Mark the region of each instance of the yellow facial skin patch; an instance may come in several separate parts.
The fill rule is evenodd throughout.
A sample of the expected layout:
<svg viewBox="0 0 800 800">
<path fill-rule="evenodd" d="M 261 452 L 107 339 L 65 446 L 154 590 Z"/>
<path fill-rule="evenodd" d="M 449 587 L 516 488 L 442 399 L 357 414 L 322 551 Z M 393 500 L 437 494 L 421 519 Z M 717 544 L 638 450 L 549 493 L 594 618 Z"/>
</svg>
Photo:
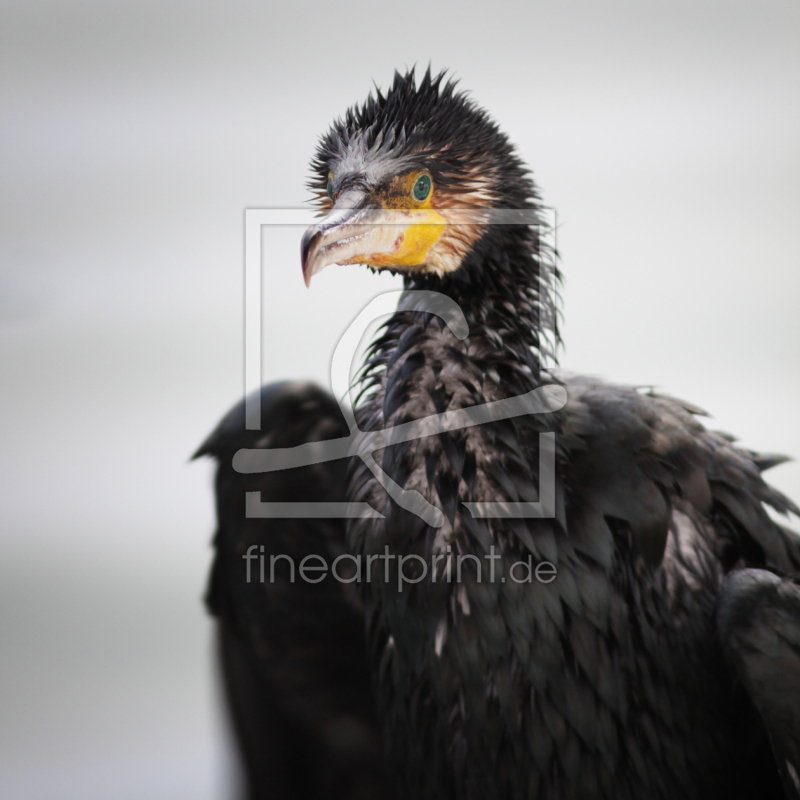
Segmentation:
<svg viewBox="0 0 800 800">
<path fill-rule="evenodd" d="M 359 256 L 354 263 L 363 263 L 378 267 L 416 267 L 424 262 L 428 251 L 441 235 L 445 222 L 441 215 L 432 207 L 434 192 L 432 180 L 428 172 L 415 172 L 404 175 L 396 176 L 385 190 L 377 194 L 375 198 L 383 208 L 390 212 L 378 226 L 395 229 L 389 249 L 382 249 L 376 252 Z M 425 198 L 420 202 L 413 193 L 420 179 L 427 179 L 430 188 Z"/>
<path fill-rule="evenodd" d="M 411 271 L 425 263 L 429 250 L 442 234 L 447 221 L 432 206 L 435 193 L 431 177 L 425 172 L 413 172 L 396 178 L 383 190 L 373 194 L 371 198 L 379 207 L 363 208 L 348 215 L 346 210 L 333 207 L 327 217 L 317 226 L 307 231 L 308 246 L 304 251 L 303 273 L 308 284 L 312 275 L 331 263 L 346 264 L 366 264 L 378 268 L 405 268 Z M 414 194 L 428 188 L 427 195 L 420 201 Z"/>
<path fill-rule="evenodd" d="M 374 223 L 375 230 L 367 240 L 383 246 L 372 252 L 355 256 L 351 263 L 367 264 L 378 267 L 414 267 L 423 263 L 430 248 L 442 234 L 445 221 L 434 209 L 404 210 L 387 209 L 388 214 L 380 214 L 386 221 Z"/>
</svg>

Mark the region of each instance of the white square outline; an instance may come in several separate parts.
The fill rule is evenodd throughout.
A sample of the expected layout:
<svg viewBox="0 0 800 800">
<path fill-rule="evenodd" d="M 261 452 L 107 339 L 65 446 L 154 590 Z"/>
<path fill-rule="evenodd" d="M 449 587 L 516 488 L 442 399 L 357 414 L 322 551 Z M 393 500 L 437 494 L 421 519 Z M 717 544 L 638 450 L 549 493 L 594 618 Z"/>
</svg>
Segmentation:
<svg viewBox="0 0 800 800">
<path fill-rule="evenodd" d="M 244 340 L 245 429 L 261 430 L 260 388 L 263 382 L 262 366 L 263 318 L 262 296 L 263 268 L 262 228 L 266 226 L 297 226 L 308 227 L 320 221 L 314 209 L 277 209 L 247 208 L 245 212 Z M 505 502 L 462 503 L 475 518 L 522 518 L 555 516 L 555 433 L 540 433 L 539 438 L 540 453 L 539 486 L 540 501 L 523 503 Z M 247 492 L 246 497 L 246 517 L 276 518 L 299 517 L 361 517 L 382 518 L 381 514 L 365 503 L 261 503 L 260 492 Z M 549 266 L 554 269 L 557 256 L 556 238 L 557 217 L 554 209 L 493 210 L 497 224 L 541 224 L 542 212 L 553 212 L 553 225 L 545 225 L 540 229 L 552 232 L 553 242 L 545 250 L 553 254 L 553 262 Z M 253 453 L 244 449 L 237 452 L 237 457 Z M 436 508 L 438 518 L 442 512 Z M 557 342 L 551 342 L 554 350 Z"/>
</svg>

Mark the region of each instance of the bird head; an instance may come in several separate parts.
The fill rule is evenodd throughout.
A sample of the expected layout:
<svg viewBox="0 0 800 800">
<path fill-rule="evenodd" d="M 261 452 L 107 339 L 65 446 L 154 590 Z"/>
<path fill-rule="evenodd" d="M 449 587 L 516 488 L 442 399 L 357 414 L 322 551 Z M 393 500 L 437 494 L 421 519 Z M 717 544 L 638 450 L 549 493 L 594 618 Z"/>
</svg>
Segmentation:
<svg viewBox="0 0 800 800">
<path fill-rule="evenodd" d="M 325 217 L 305 232 L 302 242 L 302 268 L 307 286 L 312 276 L 330 264 L 365 264 L 376 270 L 387 269 L 409 274 L 445 276 L 458 271 L 471 251 L 489 235 L 488 212 L 493 209 L 531 208 L 535 193 L 529 174 L 505 136 L 487 114 L 442 73 L 432 78 L 429 68 L 417 86 L 413 69 L 403 76 L 396 72 L 392 87 L 384 94 L 378 89 L 362 105 L 351 108 L 322 138 L 312 165 L 310 186 Z"/>
</svg>

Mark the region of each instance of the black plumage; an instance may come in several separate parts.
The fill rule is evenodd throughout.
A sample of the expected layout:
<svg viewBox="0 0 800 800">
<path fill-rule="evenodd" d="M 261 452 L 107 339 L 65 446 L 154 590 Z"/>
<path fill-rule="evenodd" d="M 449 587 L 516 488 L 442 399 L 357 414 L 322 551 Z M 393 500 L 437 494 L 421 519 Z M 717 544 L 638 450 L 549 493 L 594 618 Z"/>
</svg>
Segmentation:
<svg viewBox="0 0 800 800">
<path fill-rule="evenodd" d="M 265 387 L 259 395 L 265 423 L 259 431 L 246 431 L 244 407 L 241 403 L 225 417 L 195 455 L 212 455 L 219 461 L 216 482 L 218 528 L 215 539 L 215 556 L 206 599 L 209 610 L 218 620 L 218 645 L 227 701 L 245 767 L 249 798 L 323 798 L 362 800 L 382 795 L 386 790 L 379 735 L 363 641 L 363 610 L 355 594 L 329 576 L 318 583 L 300 582 L 295 571 L 305 556 L 320 555 L 329 562 L 345 551 L 344 520 L 264 519 L 246 517 L 246 493 L 260 491 L 262 499 L 295 502 L 341 498 L 345 489 L 344 468 L 337 462 L 260 475 L 239 475 L 230 464 L 237 449 L 251 447 L 280 447 L 335 438 L 348 431 L 334 400 L 312 384 L 286 382 Z M 288 561 L 278 556 L 293 558 L 295 574 L 291 575 Z M 251 547 L 253 560 L 242 559 Z"/>
<path fill-rule="evenodd" d="M 265 389 L 264 432 L 243 438 L 243 410 L 223 424 L 203 451 L 219 458 L 217 552 L 210 597 L 234 650 L 248 660 L 253 690 L 272 697 L 289 685 L 296 696 L 273 727 L 292 723 L 307 690 L 345 716 L 349 702 L 362 733 L 373 724 L 359 629 L 365 637 L 388 772 L 398 798 L 734 798 L 799 796 L 800 538 L 773 522 L 764 506 L 783 513 L 799 509 L 763 481 L 760 472 L 781 460 L 737 448 L 730 438 L 704 429 L 699 408 L 666 396 L 544 370 L 542 363 L 557 335 L 553 299 L 558 277 L 542 247 L 541 225 L 489 224 L 479 216 L 458 219 L 459 212 L 484 208 L 535 211 L 539 200 L 530 176 L 497 126 L 452 84 L 426 74 L 417 85 L 412 72 L 343 117 L 323 139 L 313 165 L 312 185 L 329 216 L 303 237 L 303 268 L 307 280 L 329 262 L 356 262 L 403 272 L 407 290 L 433 290 L 458 302 L 470 329 L 461 340 L 433 313 L 400 310 L 385 325 L 363 368 L 357 418 L 362 431 L 388 428 L 428 416 L 523 395 L 547 384 L 565 388 L 568 403 L 555 413 L 524 415 L 394 444 L 374 454 L 382 470 L 403 489 L 416 491 L 444 512 L 444 525 L 435 528 L 395 503 L 360 459 L 316 465 L 291 485 L 292 474 L 240 475 L 229 466 L 234 450 L 285 447 L 347 434 L 335 403 L 317 390 L 285 384 Z M 396 561 L 357 586 L 291 586 L 297 607 L 281 605 L 274 586 L 245 587 L 241 552 L 250 541 L 300 552 L 415 555 L 434 565 L 424 579 L 399 591 Z M 248 487 L 260 488 L 264 500 L 339 498 L 368 503 L 384 516 L 340 522 L 313 520 L 244 520 L 242 495 Z M 478 519 L 464 503 L 540 500 L 540 434 L 555 435 L 555 507 L 550 517 Z M 438 217 L 445 229 L 420 245 L 411 228 L 384 250 L 354 249 L 350 225 L 367 220 L 376 226 L 397 207 Z M 332 677 L 322 668 L 309 670 L 308 685 L 285 678 L 310 650 L 341 655 L 343 668 Z M 558 569 L 551 582 L 510 580 L 511 565 L 529 558 Z M 351 777 L 371 757 L 367 749 L 325 756 Z M 239 724 L 244 750 L 274 758 L 269 739 L 251 740 L 247 724 Z M 444 569 L 462 556 L 461 581 L 446 579 Z M 489 554 L 499 553 L 495 580 L 486 579 Z M 323 725 L 315 715 L 305 718 L 312 739 Z M 228 684 L 237 709 L 237 677 L 229 671 Z M 382 761 L 373 754 L 374 781 L 381 781 Z"/>
</svg>

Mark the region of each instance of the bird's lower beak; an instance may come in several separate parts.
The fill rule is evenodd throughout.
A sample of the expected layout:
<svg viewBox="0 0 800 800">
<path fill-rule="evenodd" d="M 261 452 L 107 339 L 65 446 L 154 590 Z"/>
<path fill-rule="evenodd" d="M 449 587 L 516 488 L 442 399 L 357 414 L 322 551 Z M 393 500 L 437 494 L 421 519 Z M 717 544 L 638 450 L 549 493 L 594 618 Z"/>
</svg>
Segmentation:
<svg viewBox="0 0 800 800">
<path fill-rule="evenodd" d="M 395 209 L 354 205 L 351 197 L 345 208 L 343 202 L 337 204 L 322 221 L 306 230 L 302 239 L 301 254 L 303 274 L 306 285 L 310 285 L 311 277 L 329 264 L 367 264 L 376 268 L 393 268 L 413 270 L 423 264 L 429 249 L 442 233 L 445 220 L 434 210 L 429 208 L 415 209 Z"/>
</svg>

